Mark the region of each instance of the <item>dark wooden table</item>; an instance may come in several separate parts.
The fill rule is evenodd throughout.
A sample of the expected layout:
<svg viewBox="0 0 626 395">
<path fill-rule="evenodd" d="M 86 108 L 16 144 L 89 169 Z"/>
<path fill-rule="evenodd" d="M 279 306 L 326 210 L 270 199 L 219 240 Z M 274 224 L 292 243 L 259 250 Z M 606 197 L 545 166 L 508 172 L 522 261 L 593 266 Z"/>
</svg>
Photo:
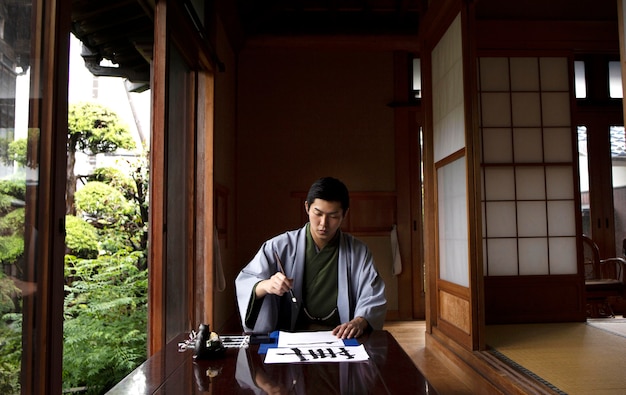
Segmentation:
<svg viewBox="0 0 626 395">
<path fill-rule="evenodd" d="M 437 394 L 391 334 L 386 331 L 375 331 L 359 338 L 371 358 L 364 362 L 337 362 L 285 364 L 264 364 L 264 355 L 258 353 L 259 345 L 252 345 L 246 349 L 228 349 L 222 358 L 211 360 L 194 360 L 192 350 L 178 352 L 178 342 L 187 339 L 184 335 L 170 342 L 165 349 L 151 357 L 112 389 L 109 394 L 225 394 L 376 394 Z"/>
</svg>

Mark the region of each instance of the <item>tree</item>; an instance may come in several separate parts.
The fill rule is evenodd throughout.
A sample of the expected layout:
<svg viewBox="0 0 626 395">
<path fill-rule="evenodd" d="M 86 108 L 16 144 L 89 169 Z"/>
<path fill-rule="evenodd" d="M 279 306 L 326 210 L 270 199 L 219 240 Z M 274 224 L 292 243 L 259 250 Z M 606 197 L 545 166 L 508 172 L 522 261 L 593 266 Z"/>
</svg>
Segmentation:
<svg viewBox="0 0 626 395">
<path fill-rule="evenodd" d="M 135 149 L 135 143 L 127 127 L 121 123 L 118 117 L 114 112 L 99 104 L 84 102 L 70 105 L 68 116 L 68 139 L 67 152 L 68 158 L 67 169 L 66 204 L 66 214 L 75 214 L 74 201 L 74 196 L 77 178 L 74 171 L 77 152 L 83 152 L 90 155 L 95 155 L 99 153 L 110 153 L 120 149 Z"/>
</svg>

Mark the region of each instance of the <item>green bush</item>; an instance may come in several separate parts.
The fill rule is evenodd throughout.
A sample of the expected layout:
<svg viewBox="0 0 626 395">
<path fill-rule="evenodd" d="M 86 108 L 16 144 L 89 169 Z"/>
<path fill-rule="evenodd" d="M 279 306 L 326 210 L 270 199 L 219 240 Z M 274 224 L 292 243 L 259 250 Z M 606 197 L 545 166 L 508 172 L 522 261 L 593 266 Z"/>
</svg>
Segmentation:
<svg viewBox="0 0 626 395">
<path fill-rule="evenodd" d="M 127 200 L 131 200 L 135 194 L 136 188 L 135 184 L 132 178 L 125 174 L 119 169 L 112 167 L 104 167 L 95 169 L 94 173 L 87 178 L 89 182 L 98 181 L 106 184 L 120 191 Z"/>
<path fill-rule="evenodd" d="M 78 212 L 84 216 L 95 226 L 99 228 L 113 226 L 123 219 L 125 215 L 133 211 L 133 207 L 124 197 L 121 192 L 113 187 L 101 182 L 96 181 L 85 184 L 75 195 L 75 204 Z"/>
<path fill-rule="evenodd" d="M 63 386 L 67 388 L 87 386 L 90 394 L 103 393 L 124 377 L 146 359 L 147 323 L 147 271 L 137 269 L 137 260 L 141 255 L 140 251 L 129 253 L 123 251 L 113 256 L 102 256 L 94 260 L 70 259 L 66 260 L 67 267 L 66 274 L 70 274 L 74 281 L 66 286 L 64 336 Z"/>
<path fill-rule="evenodd" d="M 0 359 L 0 393 L 5 394 L 20 394 L 20 375 L 21 363 L 22 335 L 21 314 L 5 314 L 2 318 L 2 322 L 0 322 L 0 355 L 3 355 Z"/>
<path fill-rule="evenodd" d="M 99 253 L 98 235 L 96 229 L 91 225 L 78 217 L 67 215 L 66 218 L 66 233 L 65 242 L 68 253 L 80 258 L 89 259 L 93 259 L 97 257 Z"/>
<path fill-rule="evenodd" d="M 14 208 L 13 206 L 14 198 L 8 195 L 0 195 L 0 215 L 5 215 L 9 212 Z"/>
<path fill-rule="evenodd" d="M 20 289 L 16 287 L 12 279 L 0 272 L 0 356 L 0 393 L 5 394 L 15 394 L 20 392 L 20 379 L 22 336 L 21 314 L 11 312 L 18 311 L 21 307 L 15 305 L 20 301 L 21 293 Z"/>
<path fill-rule="evenodd" d="M 16 262 L 23 254 L 24 250 L 24 240 L 22 236 L 16 235 L 11 236 L 4 236 L 0 237 L 0 262 L 4 264 L 12 264 Z"/>
<path fill-rule="evenodd" d="M 0 218 L 0 235 L 6 235 L 23 234 L 25 227 L 25 208 L 18 208 L 1 217 Z"/>
<path fill-rule="evenodd" d="M 17 180 L 0 180 L 0 194 L 4 195 L 8 195 L 17 199 L 23 201 L 25 200 L 26 190 L 26 185 L 23 179 Z"/>
</svg>

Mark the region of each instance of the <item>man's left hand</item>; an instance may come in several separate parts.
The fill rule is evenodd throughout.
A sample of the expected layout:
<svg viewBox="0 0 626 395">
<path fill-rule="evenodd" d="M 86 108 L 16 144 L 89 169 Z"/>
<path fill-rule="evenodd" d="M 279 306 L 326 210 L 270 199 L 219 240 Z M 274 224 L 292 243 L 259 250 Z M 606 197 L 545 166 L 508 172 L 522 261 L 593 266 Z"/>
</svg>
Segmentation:
<svg viewBox="0 0 626 395">
<path fill-rule="evenodd" d="M 335 328 L 334 328 L 332 332 L 337 338 L 344 339 L 356 338 L 364 334 L 368 326 L 367 320 L 362 317 L 357 317 L 352 320 L 346 323 L 341 324 Z"/>
</svg>

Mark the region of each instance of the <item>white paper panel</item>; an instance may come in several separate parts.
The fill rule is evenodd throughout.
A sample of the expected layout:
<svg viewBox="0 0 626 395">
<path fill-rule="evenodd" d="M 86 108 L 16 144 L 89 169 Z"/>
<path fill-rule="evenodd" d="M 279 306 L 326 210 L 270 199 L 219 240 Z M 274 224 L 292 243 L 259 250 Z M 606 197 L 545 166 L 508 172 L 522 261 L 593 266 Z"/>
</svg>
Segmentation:
<svg viewBox="0 0 626 395">
<path fill-rule="evenodd" d="M 559 237 L 557 238 L 549 238 L 550 274 L 577 274 L 576 237 Z"/>
<path fill-rule="evenodd" d="M 548 201 L 548 232 L 549 236 L 576 236 L 575 219 L 577 212 L 573 201 Z"/>
<path fill-rule="evenodd" d="M 440 41 L 433 50 L 432 57 L 433 79 L 433 140 L 434 158 L 436 162 L 456 152 L 465 146 L 464 84 L 463 83 L 461 22 L 460 15 L 458 15 Z"/>
<path fill-rule="evenodd" d="M 518 167 L 516 170 L 516 184 L 517 188 L 516 191 L 518 200 L 545 200 L 545 184 L 544 171 L 543 167 L 536 167 Z"/>
<path fill-rule="evenodd" d="M 547 236 L 546 202 L 542 201 L 532 202 L 523 202 L 517 202 L 517 207 L 518 235 L 521 237 L 543 237 Z"/>
<path fill-rule="evenodd" d="M 512 133 L 511 129 L 499 128 L 489 128 L 487 129 L 483 129 L 483 161 L 486 163 L 511 163 L 513 159 Z"/>
<path fill-rule="evenodd" d="M 555 126 L 559 126 L 561 127 L 570 125 L 570 113 L 569 108 L 570 104 L 569 97 L 569 93 L 556 93 L 546 92 L 542 94 L 542 107 L 543 123 L 545 127 Z"/>
<path fill-rule="evenodd" d="M 486 215 L 487 237 L 515 237 L 517 233 L 516 224 L 515 202 L 486 202 Z"/>
<path fill-rule="evenodd" d="M 550 199 L 574 199 L 573 170 L 572 166 L 548 166 L 546 170 L 547 198 Z"/>
<path fill-rule="evenodd" d="M 515 193 L 514 172 L 512 167 L 494 167 L 492 168 L 486 168 L 484 172 L 485 193 L 484 200 L 515 200 Z"/>
<path fill-rule="evenodd" d="M 510 58 L 511 68 L 511 91 L 539 91 L 539 74 L 537 58 Z"/>
<path fill-rule="evenodd" d="M 545 275 L 549 274 L 548 255 L 548 244 L 546 238 L 523 238 L 518 240 L 519 248 L 519 269 L 520 275 Z"/>
<path fill-rule="evenodd" d="M 437 170 L 438 200 L 439 246 L 440 262 L 439 261 L 440 278 L 462 286 L 469 287 L 468 229 L 467 214 L 467 201 L 465 156 Z"/>
<path fill-rule="evenodd" d="M 511 110 L 510 97 L 509 93 L 483 93 L 481 96 L 482 122 L 482 127 L 504 127 L 511 126 Z"/>
<path fill-rule="evenodd" d="M 556 58 L 550 58 L 546 57 L 544 58 L 540 58 L 541 78 L 541 91 L 558 91 L 565 92 L 569 91 L 569 78 L 567 58 L 563 57 Z"/>
<path fill-rule="evenodd" d="M 544 136 L 544 152 L 545 162 L 572 162 L 572 146 L 571 142 L 573 131 L 569 128 L 544 128 L 543 134 Z"/>
<path fill-rule="evenodd" d="M 492 58 L 486 57 L 480 59 L 480 69 L 481 91 L 509 91 L 509 73 L 508 58 Z"/>
<path fill-rule="evenodd" d="M 493 276 L 518 275 L 517 246 L 517 242 L 515 238 L 508 238 L 506 239 L 489 239 L 487 243 L 486 256 L 487 254 L 489 260 L 488 269 L 488 275 Z"/>
<path fill-rule="evenodd" d="M 538 92 L 512 92 L 512 117 L 513 125 L 517 127 L 534 127 L 541 126 L 540 97 Z"/>
<path fill-rule="evenodd" d="M 543 140 L 540 128 L 517 128 L 513 130 L 514 136 L 514 157 L 516 163 L 539 163 L 543 162 Z"/>
</svg>

